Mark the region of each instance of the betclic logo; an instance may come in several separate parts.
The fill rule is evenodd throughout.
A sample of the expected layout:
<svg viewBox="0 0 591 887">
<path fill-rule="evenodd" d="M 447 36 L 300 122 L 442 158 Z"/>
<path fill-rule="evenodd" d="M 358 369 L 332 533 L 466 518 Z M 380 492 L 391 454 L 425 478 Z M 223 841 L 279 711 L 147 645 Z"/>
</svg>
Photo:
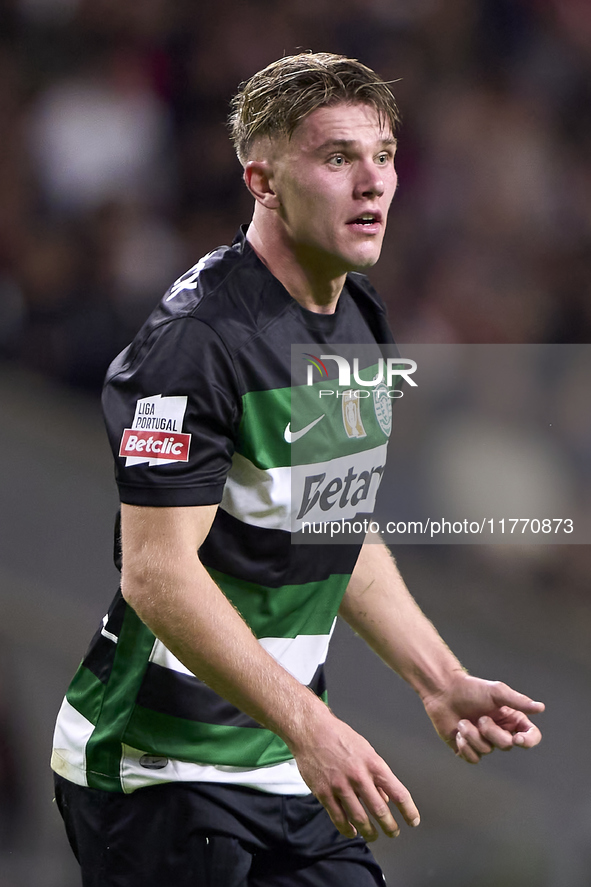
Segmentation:
<svg viewBox="0 0 591 887">
<path fill-rule="evenodd" d="M 150 466 L 189 461 L 191 434 L 181 432 L 187 404 L 187 396 L 171 396 L 165 397 L 159 394 L 141 399 L 137 401 L 132 427 L 124 430 L 120 445 L 119 456 L 126 458 L 126 467 L 146 463 Z"/>
</svg>

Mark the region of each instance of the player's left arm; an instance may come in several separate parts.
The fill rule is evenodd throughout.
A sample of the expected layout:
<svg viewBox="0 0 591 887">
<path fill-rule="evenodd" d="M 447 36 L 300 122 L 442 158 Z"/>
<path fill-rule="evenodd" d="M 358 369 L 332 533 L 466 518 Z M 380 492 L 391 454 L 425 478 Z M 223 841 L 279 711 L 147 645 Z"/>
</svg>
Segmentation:
<svg viewBox="0 0 591 887">
<path fill-rule="evenodd" d="M 508 750 L 515 746 L 527 748 L 537 745 L 541 739 L 541 732 L 528 716 L 544 711 L 544 703 L 536 702 L 501 682 L 484 680 L 469 675 L 411 596 L 388 549 L 382 543 L 366 543 L 363 547 L 340 608 L 340 614 L 382 659 L 408 682 L 419 695 L 438 734 L 460 757 L 473 764 L 495 748 Z"/>
</svg>

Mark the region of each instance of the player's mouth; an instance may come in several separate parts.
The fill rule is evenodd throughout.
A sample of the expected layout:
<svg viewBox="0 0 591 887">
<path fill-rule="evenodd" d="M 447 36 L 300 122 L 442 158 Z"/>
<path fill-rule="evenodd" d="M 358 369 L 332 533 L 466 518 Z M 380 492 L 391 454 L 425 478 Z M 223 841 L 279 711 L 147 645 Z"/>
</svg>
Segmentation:
<svg viewBox="0 0 591 887">
<path fill-rule="evenodd" d="M 367 234 L 376 234 L 381 230 L 382 217 L 380 212 L 365 212 L 347 222 L 347 225 L 357 231 Z"/>
</svg>

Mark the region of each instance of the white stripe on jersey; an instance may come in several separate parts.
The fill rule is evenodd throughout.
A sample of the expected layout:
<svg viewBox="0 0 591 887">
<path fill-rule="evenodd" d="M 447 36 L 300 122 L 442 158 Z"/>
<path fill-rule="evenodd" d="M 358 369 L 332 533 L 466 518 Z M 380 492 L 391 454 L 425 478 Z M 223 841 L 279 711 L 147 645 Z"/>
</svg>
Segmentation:
<svg viewBox="0 0 591 887">
<path fill-rule="evenodd" d="M 284 762 L 254 769 L 220 765 L 206 765 L 164 758 L 158 759 L 158 770 L 141 764 L 142 758 L 151 760 L 153 756 L 123 744 L 120 772 L 124 793 L 130 793 L 139 788 L 164 782 L 210 782 L 229 785 L 241 785 L 274 794 L 284 794 L 307 795 L 310 791 L 300 774 L 294 759 Z"/>
<path fill-rule="evenodd" d="M 260 643 L 271 656 L 299 681 L 306 685 L 310 683 L 319 665 L 323 664 L 326 660 L 330 638 L 334 629 L 335 621 L 329 634 L 313 635 L 300 635 L 294 638 L 271 637 L 258 639 Z M 182 664 L 166 647 L 160 640 L 156 640 L 148 661 L 182 674 L 192 675 L 191 671 Z"/>
<path fill-rule="evenodd" d="M 385 443 L 378 447 L 316 463 L 261 469 L 239 453 L 234 454 L 220 505 L 227 513 L 247 524 L 267 529 L 279 529 L 291 532 L 300 532 L 304 523 L 351 520 L 359 513 L 373 513 L 376 496 L 386 461 L 387 447 Z"/>
<path fill-rule="evenodd" d="M 87 786 L 86 767 L 86 745 L 91 736 L 95 726 L 81 714 L 64 698 L 57 720 L 54 734 L 51 766 L 54 771 L 70 781 L 80 785 Z"/>
</svg>

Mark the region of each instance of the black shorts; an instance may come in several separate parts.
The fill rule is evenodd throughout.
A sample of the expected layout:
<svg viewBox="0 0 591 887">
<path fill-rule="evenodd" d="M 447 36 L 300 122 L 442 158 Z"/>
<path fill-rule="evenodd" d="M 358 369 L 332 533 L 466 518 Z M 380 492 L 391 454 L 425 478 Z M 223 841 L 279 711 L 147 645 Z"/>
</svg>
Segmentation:
<svg viewBox="0 0 591 887">
<path fill-rule="evenodd" d="M 82 871 L 82 887 L 331 887 L 384 887 L 384 876 L 363 838 L 347 839 L 335 829 L 326 811 L 314 796 L 279 796 L 241 787 L 202 783 L 170 783 L 139 789 L 128 795 L 80 787 L 56 775 L 56 800 L 66 825 L 67 834 Z"/>
</svg>

